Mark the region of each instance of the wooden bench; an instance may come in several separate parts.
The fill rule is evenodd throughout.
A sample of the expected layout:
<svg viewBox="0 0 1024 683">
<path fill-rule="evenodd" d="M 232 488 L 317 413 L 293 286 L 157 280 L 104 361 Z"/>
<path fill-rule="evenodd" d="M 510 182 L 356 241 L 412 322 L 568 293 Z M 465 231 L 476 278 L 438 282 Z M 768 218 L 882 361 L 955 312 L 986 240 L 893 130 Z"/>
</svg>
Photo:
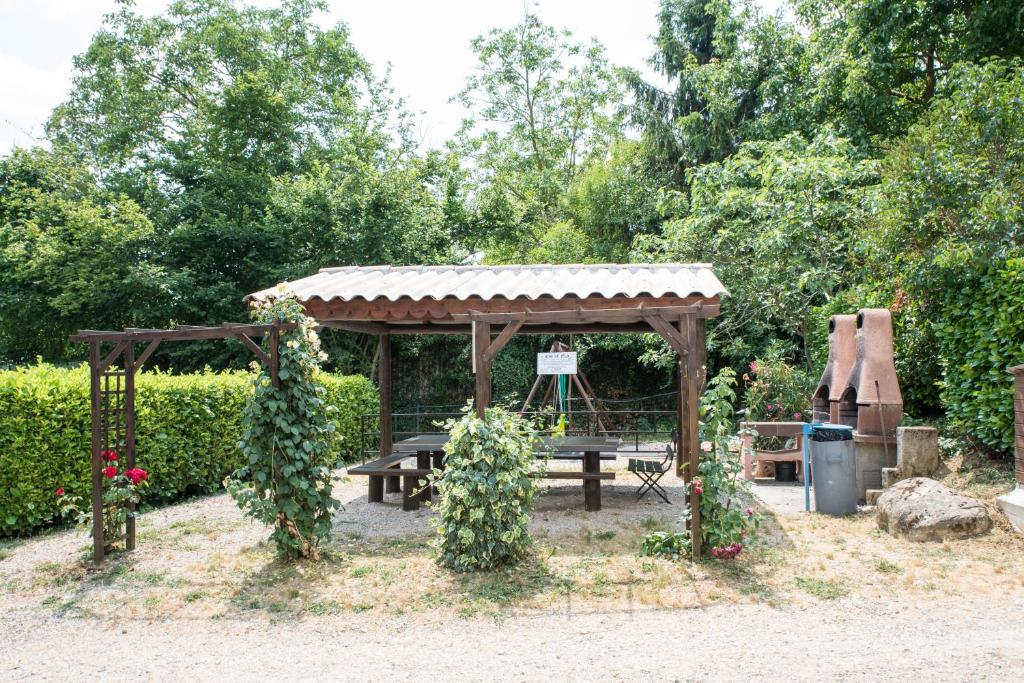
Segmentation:
<svg viewBox="0 0 1024 683">
<path fill-rule="evenodd" d="M 412 456 L 408 453 L 397 453 L 374 461 L 347 469 L 349 475 L 368 476 L 368 502 L 383 502 L 385 480 L 400 479 L 403 496 L 403 510 L 411 511 L 419 509 L 421 501 L 429 501 L 431 497 L 431 487 L 422 486 L 422 482 L 432 471 L 428 457 L 426 463 L 422 462 L 423 458 L 418 456 L 417 468 L 401 468 L 401 461 Z M 387 492 L 398 492 L 395 488 Z"/>
</svg>

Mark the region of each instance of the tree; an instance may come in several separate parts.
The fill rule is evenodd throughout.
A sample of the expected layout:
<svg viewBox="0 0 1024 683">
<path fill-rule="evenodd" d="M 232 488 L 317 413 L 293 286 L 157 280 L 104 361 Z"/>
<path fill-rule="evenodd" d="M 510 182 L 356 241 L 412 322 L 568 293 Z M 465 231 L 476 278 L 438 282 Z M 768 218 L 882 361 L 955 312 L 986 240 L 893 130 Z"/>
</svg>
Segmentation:
<svg viewBox="0 0 1024 683">
<path fill-rule="evenodd" d="M 636 100 L 630 111 L 633 123 L 641 129 L 655 170 L 672 173 L 674 188 L 686 187 L 686 170 L 727 157 L 745 140 L 777 137 L 802 127 L 802 115 L 796 88 L 806 67 L 803 61 L 804 41 L 794 27 L 774 17 L 763 16 L 753 4 L 716 0 L 662 0 L 658 17 L 657 49 L 649 63 L 670 83 L 669 91 L 647 82 L 636 72 L 627 72 L 627 80 Z"/>
<path fill-rule="evenodd" d="M 588 160 L 602 153 L 618 129 L 614 110 L 621 93 L 600 44 L 593 40 L 588 46 L 574 41 L 570 32 L 547 26 L 534 14 L 528 11 L 518 25 L 506 29 L 496 28 L 474 39 L 471 45 L 479 60 L 478 69 L 456 98 L 471 111 L 460 134 L 460 145 L 473 170 L 474 200 L 481 215 L 494 214 L 504 217 L 496 222 L 512 232 L 498 237 L 519 239 L 523 229 L 539 221 L 552 221 L 561 218 L 563 197 Z"/>
<path fill-rule="evenodd" d="M 68 360 L 81 352 L 70 345 L 67 337 L 80 328 L 116 329 L 126 326 L 145 326 L 165 312 L 174 284 L 168 273 L 152 261 L 159 244 L 152 224 L 135 202 L 123 195 L 101 189 L 91 173 L 65 156 L 40 149 L 16 150 L 0 162 L 0 358 L 21 363 L 41 356 L 51 360 Z"/>
<path fill-rule="evenodd" d="M 664 236 L 637 240 L 638 256 L 648 259 L 710 262 L 731 294 L 723 302 L 723 316 L 710 328 L 711 342 L 730 364 L 739 364 L 764 353 L 773 340 L 784 340 L 790 353 L 810 359 L 806 343 L 811 309 L 826 302 L 846 284 L 858 231 L 868 212 L 868 189 L 878 181 L 875 163 L 858 160 L 854 146 L 826 130 L 810 142 L 795 133 L 777 142 L 747 142 L 736 153 L 722 162 L 705 165 L 690 173 L 691 199 L 689 213 L 665 224 Z"/>
<path fill-rule="evenodd" d="M 924 0 L 917 2 L 882 0 L 794 0 L 796 13 L 808 28 L 815 69 L 805 91 L 818 119 L 830 122 L 841 133 L 861 145 L 887 141 L 904 134 L 937 94 L 943 79 L 956 64 L 993 56 L 1012 57 L 1024 55 L 1024 4 L 1019 0 L 1000 1 L 968 0 L 953 3 L 946 0 Z"/>
</svg>

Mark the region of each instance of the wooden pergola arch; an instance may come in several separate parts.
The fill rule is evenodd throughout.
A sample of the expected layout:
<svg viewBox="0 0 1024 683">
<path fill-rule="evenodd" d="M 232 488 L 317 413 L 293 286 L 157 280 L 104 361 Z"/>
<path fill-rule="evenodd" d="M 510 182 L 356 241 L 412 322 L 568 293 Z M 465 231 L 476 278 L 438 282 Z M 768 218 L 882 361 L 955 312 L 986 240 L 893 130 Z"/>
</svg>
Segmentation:
<svg viewBox="0 0 1024 683">
<path fill-rule="evenodd" d="M 135 466 L 135 375 L 161 343 L 168 341 L 192 341 L 218 339 L 235 339 L 244 344 L 270 372 L 274 387 L 279 386 L 278 359 L 280 333 L 297 327 L 294 323 L 270 324 L 224 323 L 220 326 L 179 326 L 173 329 L 126 328 L 122 331 L 81 330 L 69 339 L 73 342 L 89 343 L 91 422 L 91 489 L 93 558 L 98 565 L 104 559 L 103 516 L 103 464 L 101 453 L 106 450 L 114 450 L 123 458 L 125 470 Z M 127 550 L 134 550 L 136 543 L 135 518 L 130 516 L 126 525 L 125 545 Z M 264 350 L 253 338 L 268 337 L 268 351 Z M 145 343 L 142 352 L 136 355 L 137 343 Z M 103 355 L 103 344 L 113 347 Z"/>
<path fill-rule="evenodd" d="M 492 399 L 491 365 L 506 344 L 517 334 L 570 334 L 657 333 L 678 356 L 679 380 L 677 470 L 688 482 L 697 468 L 699 452 L 698 405 L 705 382 L 705 320 L 719 315 L 719 296 L 727 293 L 708 264 L 610 264 L 598 265 L 350 267 L 325 269 L 314 275 L 250 295 L 250 300 L 278 296 L 285 290 L 295 295 L 319 325 L 378 336 L 380 345 L 380 425 L 382 458 L 393 452 L 391 340 L 393 335 L 426 334 L 457 334 L 472 337 L 475 410 L 481 415 Z M 691 497 L 694 556 L 700 556 L 699 499 Z"/>
</svg>

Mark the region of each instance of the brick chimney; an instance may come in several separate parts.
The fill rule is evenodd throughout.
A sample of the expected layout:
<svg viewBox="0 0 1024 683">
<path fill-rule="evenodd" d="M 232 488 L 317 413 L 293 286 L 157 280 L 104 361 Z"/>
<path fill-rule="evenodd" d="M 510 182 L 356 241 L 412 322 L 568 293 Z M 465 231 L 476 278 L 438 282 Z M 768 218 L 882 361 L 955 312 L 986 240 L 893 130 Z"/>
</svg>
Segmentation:
<svg viewBox="0 0 1024 683">
<path fill-rule="evenodd" d="M 839 401 L 848 379 L 856 358 L 856 315 L 835 315 L 830 317 L 828 342 L 829 346 L 828 359 L 821 378 L 812 398 L 813 421 L 839 423 Z"/>
<path fill-rule="evenodd" d="M 855 337 L 856 357 L 845 386 L 840 395 L 838 407 L 838 422 L 855 427 L 855 432 L 864 435 L 893 435 L 903 416 L 903 402 L 894 364 L 892 323 L 890 310 L 886 309 L 861 309 L 856 316 L 856 333 Z"/>
</svg>

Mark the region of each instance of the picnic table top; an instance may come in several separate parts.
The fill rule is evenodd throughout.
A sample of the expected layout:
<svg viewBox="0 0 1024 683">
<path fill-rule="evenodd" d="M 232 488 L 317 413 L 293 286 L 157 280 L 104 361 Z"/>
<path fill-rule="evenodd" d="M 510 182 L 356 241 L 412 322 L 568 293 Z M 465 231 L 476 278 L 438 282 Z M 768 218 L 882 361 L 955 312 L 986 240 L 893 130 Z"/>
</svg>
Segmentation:
<svg viewBox="0 0 1024 683">
<path fill-rule="evenodd" d="M 614 437 L 580 437 L 570 436 L 568 437 L 540 437 L 544 448 L 554 452 L 599 451 L 617 451 L 621 439 Z M 403 439 L 394 443 L 392 448 L 393 452 L 412 452 L 441 450 L 450 438 L 448 434 L 422 434 Z"/>
</svg>

